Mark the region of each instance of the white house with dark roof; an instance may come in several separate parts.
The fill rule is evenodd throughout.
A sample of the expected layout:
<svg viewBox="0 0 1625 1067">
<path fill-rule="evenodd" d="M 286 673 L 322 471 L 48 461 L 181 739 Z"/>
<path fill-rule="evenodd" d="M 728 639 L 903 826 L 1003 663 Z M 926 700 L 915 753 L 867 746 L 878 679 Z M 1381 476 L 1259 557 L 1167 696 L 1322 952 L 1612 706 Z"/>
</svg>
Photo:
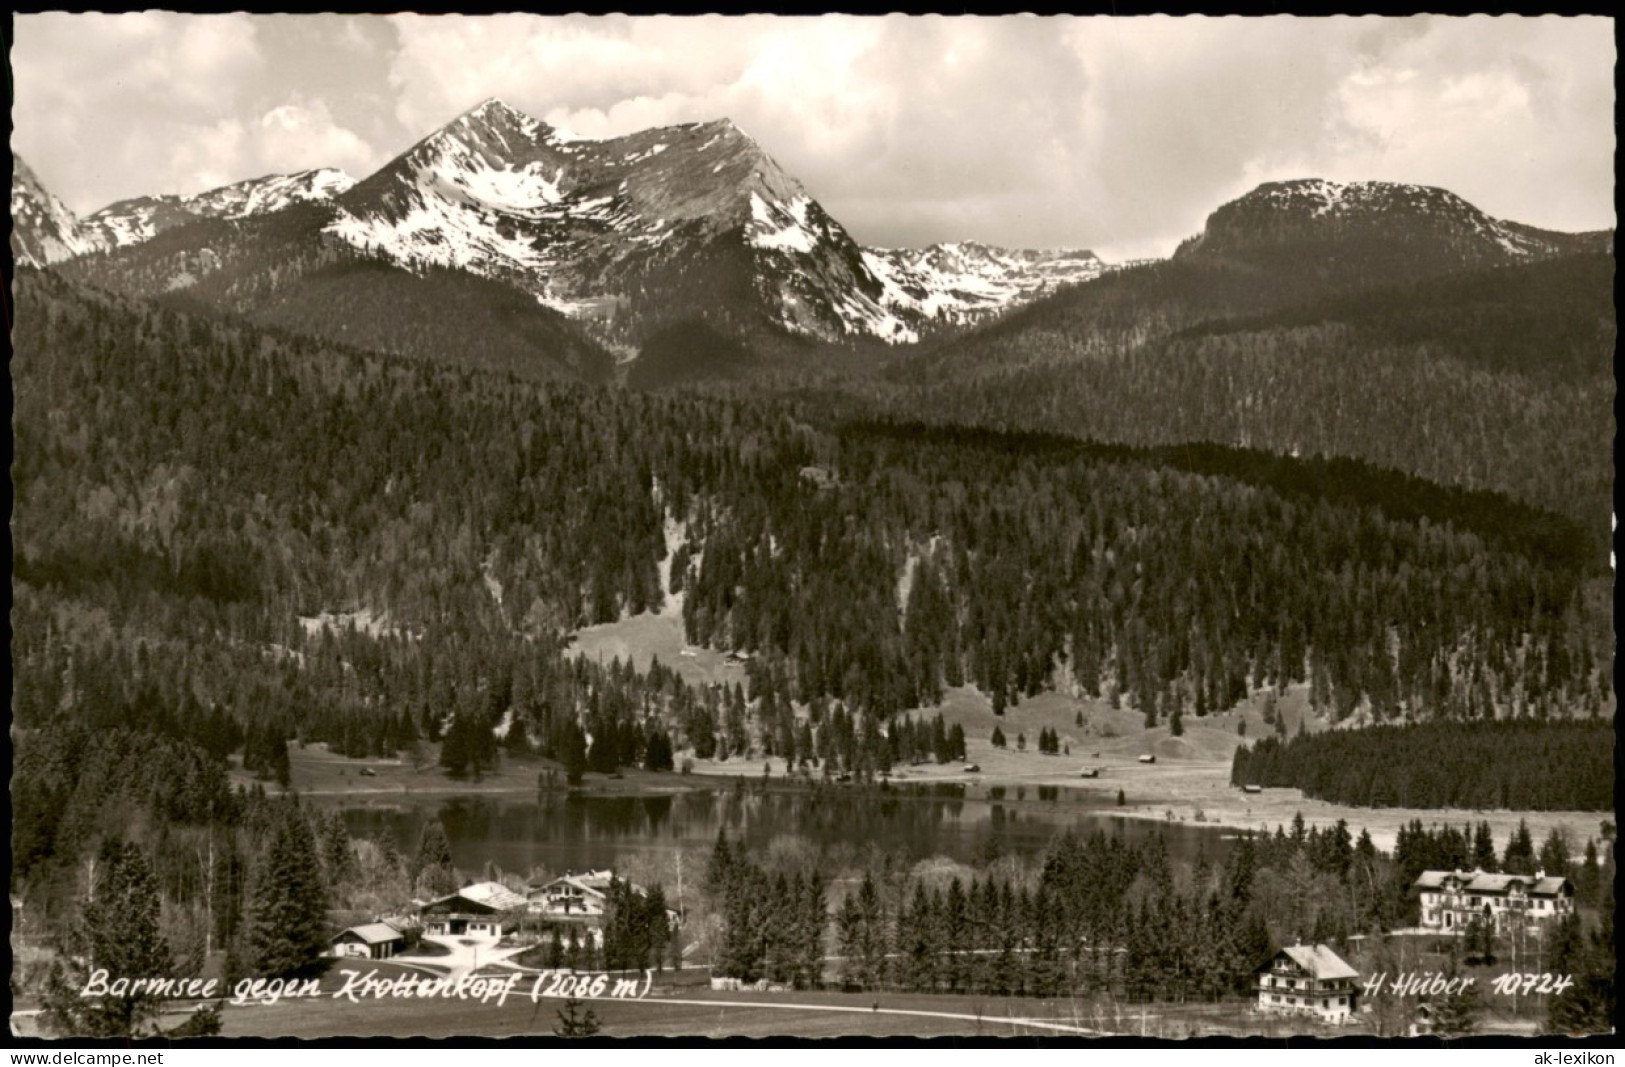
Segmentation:
<svg viewBox="0 0 1625 1067">
<path fill-rule="evenodd" d="M 374 922 L 347 928 L 330 939 L 329 954 L 335 958 L 355 958 L 388 959 L 398 952 L 405 946 L 405 938 L 401 931 L 386 922 Z"/>
<path fill-rule="evenodd" d="M 425 934 L 445 936 L 471 935 L 475 936 L 500 937 L 510 924 L 512 914 L 527 908 L 526 897 L 496 882 L 481 882 L 465 886 L 455 892 L 422 905 L 421 912 Z"/>
<path fill-rule="evenodd" d="M 596 926 L 602 921 L 613 872 L 608 869 L 578 873 L 571 872 L 559 877 L 527 887 L 527 896 L 531 913 L 547 920 L 581 923 L 590 926 Z"/>
<path fill-rule="evenodd" d="M 1477 918 L 1490 922 L 1498 933 L 1508 932 L 1520 922 L 1530 926 L 1569 914 L 1573 909 L 1574 886 L 1567 879 L 1538 872 L 1533 875 L 1493 874 L 1481 871 L 1430 871 L 1422 872 L 1413 885 L 1420 895 L 1422 928 L 1450 933 L 1462 932 Z"/>
<path fill-rule="evenodd" d="M 1265 1012 L 1287 1014 L 1309 1014 L 1331 1023 L 1347 1022 L 1356 1010 L 1358 972 L 1325 944 L 1307 945 L 1298 944 L 1281 949 L 1272 960 L 1258 971 L 1258 1010 Z"/>
<path fill-rule="evenodd" d="M 615 877 L 612 871 L 605 869 L 579 873 L 569 872 L 562 876 L 530 885 L 526 891 L 530 915 L 550 923 L 567 923 L 579 925 L 594 939 L 601 938 L 611 883 Z M 668 907 L 666 911 L 667 920 L 674 928 L 681 923 L 680 913 Z M 649 890 L 636 884 L 626 883 L 635 896 L 647 898 Z"/>
</svg>

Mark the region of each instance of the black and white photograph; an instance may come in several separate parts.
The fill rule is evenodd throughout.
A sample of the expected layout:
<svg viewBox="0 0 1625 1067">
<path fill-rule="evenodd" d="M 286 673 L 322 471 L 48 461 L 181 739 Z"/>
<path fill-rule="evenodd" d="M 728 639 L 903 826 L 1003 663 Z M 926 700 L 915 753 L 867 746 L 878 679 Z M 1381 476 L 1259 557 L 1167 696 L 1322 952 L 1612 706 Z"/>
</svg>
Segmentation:
<svg viewBox="0 0 1625 1067">
<path fill-rule="evenodd" d="M 963 1039 L 1004 1045 L 1359 1042 L 1608 1041 L 1615 1030 L 1615 19 L 1601 16 L 190 14 L 156 11 L 11 16 L 10 1043 L 16 1047 L 219 1048 L 282 1041 L 507 1038 L 506 1044 Z"/>
</svg>

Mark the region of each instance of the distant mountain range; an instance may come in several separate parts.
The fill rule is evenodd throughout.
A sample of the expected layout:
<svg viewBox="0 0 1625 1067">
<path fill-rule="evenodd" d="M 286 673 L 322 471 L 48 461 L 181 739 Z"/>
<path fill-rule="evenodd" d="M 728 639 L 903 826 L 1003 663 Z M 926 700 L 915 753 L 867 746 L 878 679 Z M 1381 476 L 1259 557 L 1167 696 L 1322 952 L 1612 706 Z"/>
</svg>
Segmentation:
<svg viewBox="0 0 1625 1067">
<path fill-rule="evenodd" d="M 1166 261 L 1112 267 L 1085 250 L 1008 250 L 970 242 L 915 249 L 864 248 L 750 137 L 728 120 L 660 128 L 611 139 L 584 139 L 488 99 L 359 182 L 331 168 L 269 176 L 188 197 L 158 196 L 121 201 L 79 220 L 14 156 L 12 248 L 22 264 L 58 264 L 82 279 L 134 296 L 164 296 L 288 329 L 389 351 L 454 358 L 517 371 L 602 379 L 657 340 L 659 370 L 632 376 L 634 381 L 661 383 L 749 373 L 763 353 L 809 343 L 924 345 L 923 358 L 905 360 L 904 375 L 979 372 L 1033 346 L 988 342 L 1021 333 L 1113 344 L 1227 316 L 1259 314 L 1368 287 L 1611 248 L 1611 233 L 1561 234 L 1492 218 L 1451 192 L 1417 185 L 1309 180 L 1268 183 L 1221 207 Z M 938 352 L 970 329 L 969 344 Z"/>
<path fill-rule="evenodd" d="M 186 198 L 174 195 L 145 196 L 118 201 L 80 220 L 47 190 L 24 161 L 13 152 L 14 173 L 11 196 L 13 222 L 12 251 L 17 260 L 38 267 L 93 252 L 116 250 L 146 242 L 160 233 L 204 219 L 237 219 L 276 212 L 298 203 L 328 199 L 354 186 L 354 180 L 339 170 L 325 168 L 246 180 Z"/>
<path fill-rule="evenodd" d="M 1105 266 L 1092 252 L 1009 250 L 973 243 L 906 249 L 865 249 L 756 143 L 728 120 L 669 127 L 603 140 L 579 138 L 490 99 L 436 131 L 359 184 L 333 169 L 263 178 L 190 197 L 144 197 L 113 204 L 79 222 L 19 165 L 13 204 L 45 205 L 20 212 L 14 247 L 27 262 L 51 263 L 90 251 L 117 251 L 202 219 L 245 219 L 309 201 L 331 206 L 320 231 L 380 260 L 415 270 L 435 265 L 518 286 L 548 307 L 593 324 L 611 338 L 635 341 L 675 315 L 699 313 L 739 329 L 764 328 L 824 340 L 865 339 L 907 343 L 933 330 L 979 321 L 1064 286 L 1096 277 Z"/>
<path fill-rule="evenodd" d="M 354 186 L 354 180 L 342 171 L 324 168 L 283 175 L 272 175 L 244 181 L 185 198 L 171 195 L 135 198 L 117 202 L 88 216 L 81 225 L 89 240 L 99 249 L 115 249 L 141 243 L 164 231 L 206 218 L 235 219 L 275 212 L 297 203 L 330 199 Z"/>
</svg>

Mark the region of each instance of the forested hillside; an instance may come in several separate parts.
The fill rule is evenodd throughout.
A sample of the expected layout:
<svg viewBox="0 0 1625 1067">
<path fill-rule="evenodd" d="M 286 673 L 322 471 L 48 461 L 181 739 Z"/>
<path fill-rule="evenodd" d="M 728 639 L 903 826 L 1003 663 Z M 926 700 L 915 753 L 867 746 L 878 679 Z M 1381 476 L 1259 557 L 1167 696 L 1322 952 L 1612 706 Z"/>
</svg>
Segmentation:
<svg viewBox="0 0 1625 1067">
<path fill-rule="evenodd" d="M 1614 734 L 1612 721 L 1546 722 L 1526 720 L 1483 722 L 1445 720 L 1298 735 L 1288 740 L 1270 737 L 1235 752 L 1231 784 L 1302 788 L 1306 795 L 1337 803 L 1368 807 L 1612 811 L 1614 792 Z"/>
<path fill-rule="evenodd" d="M 148 817 L 159 827 L 209 821 L 240 801 L 222 792 L 228 755 L 267 779 L 285 776 L 287 740 L 326 741 L 347 755 L 437 751 L 449 774 L 481 774 L 507 750 L 542 752 L 576 773 L 641 763 L 670 767 L 671 754 L 815 756 L 864 777 L 934 745 L 887 720 L 970 681 L 1000 708 L 1057 685 L 1138 707 L 1148 723 L 1221 711 L 1258 688 L 1307 681 L 1312 702 L 1336 717 L 1584 716 L 1609 708 L 1610 620 L 1595 591 L 1604 580 L 1564 519 L 1342 462 L 1327 466 L 1222 449 L 1135 450 L 1047 438 L 829 418 L 818 404 L 615 392 L 370 354 L 83 289 L 48 273 L 20 277 L 16 348 L 13 699 L 17 743 L 15 884 L 50 885 L 96 844 L 97 827 Z M 746 687 L 691 689 L 659 665 L 643 674 L 564 655 L 571 630 L 658 608 L 678 590 L 689 641 L 754 652 Z M 110 741 L 166 772 L 131 776 L 109 762 Z"/>
<path fill-rule="evenodd" d="M 578 325 L 524 293 L 499 282 L 425 263 L 396 267 L 320 233 L 334 209 L 323 204 L 302 204 L 276 213 L 237 220 L 207 219 L 164 231 L 142 245 L 81 257 L 59 267 L 66 276 L 131 296 L 155 298 L 179 308 L 210 316 L 224 313 L 342 345 L 542 378 L 605 381 L 610 375 L 614 357 Z"/>
<path fill-rule="evenodd" d="M 691 640 L 768 653 L 798 700 L 827 695 L 886 715 L 969 679 L 1004 702 L 1045 688 L 1062 662 L 1085 691 L 1115 693 L 1156 714 L 1224 708 L 1254 686 L 1310 680 L 1317 701 L 1344 714 L 1367 702 L 1378 714 L 1593 709 L 1601 702 L 1606 623 L 1585 606 L 1586 567 L 1559 521 L 1511 511 L 1498 521 L 1494 500 L 1396 482 L 1352 466 L 1333 479 L 1311 465 L 1303 478 L 1247 455 L 1089 450 L 1064 441 L 865 424 L 824 425 L 815 410 L 762 402 L 614 394 L 392 361 L 86 295 L 46 278 L 27 278 L 17 337 L 17 574 L 24 586 L 135 606 L 146 628 L 205 609 L 243 641 L 296 644 L 296 617 L 362 609 L 390 619 L 401 642 L 478 632 L 547 636 L 659 606 L 665 518 L 688 524 L 676 572 Z"/>
<path fill-rule="evenodd" d="M 13 891 L 36 918 L 55 924 L 95 879 L 126 868 L 158 883 L 167 945 L 194 962 L 224 944 L 236 968 L 294 972 L 320 947 L 319 927 L 272 931 L 256 918 L 286 906 L 309 918 L 334 903 L 403 899 L 422 871 L 295 806 L 229 787 L 228 766 L 286 784 L 289 742 L 323 741 L 346 756 L 397 754 L 477 778 L 510 752 L 557 759 L 571 779 L 632 765 L 669 770 L 676 755 L 809 761 L 866 781 L 898 761 L 963 753 L 964 732 L 895 717 L 971 682 L 1000 710 L 1053 687 L 1136 707 L 1149 725 L 1222 711 L 1259 689 L 1306 682 L 1311 702 L 1334 719 L 1570 718 L 1612 711 L 1607 575 L 1572 522 L 1493 495 L 1438 487 L 1350 460 L 1312 461 L 1211 446 L 1142 449 L 863 417 L 859 401 L 627 392 L 366 351 L 84 287 L 55 273 L 21 275 L 14 342 Z M 689 642 L 752 652 L 745 685 L 693 688 L 657 662 L 644 671 L 566 654 L 573 630 L 661 608 L 676 594 Z M 946 903 L 911 904 L 918 921 Z"/>
<path fill-rule="evenodd" d="M 1175 261 L 1119 272 L 1031 306 L 962 339 L 921 348 L 883 372 L 896 391 L 880 390 L 894 408 L 952 422 L 1053 431 L 1089 439 L 1147 445 L 1203 440 L 1293 454 L 1355 457 L 1444 484 L 1496 490 L 1581 520 L 1602 552 L 1612 496 L 1612 363 L 1615 332 L 1612 257 L 1584 254 L 1329 297 L 1313 286 L 1231 265 Z"/>
</svg>

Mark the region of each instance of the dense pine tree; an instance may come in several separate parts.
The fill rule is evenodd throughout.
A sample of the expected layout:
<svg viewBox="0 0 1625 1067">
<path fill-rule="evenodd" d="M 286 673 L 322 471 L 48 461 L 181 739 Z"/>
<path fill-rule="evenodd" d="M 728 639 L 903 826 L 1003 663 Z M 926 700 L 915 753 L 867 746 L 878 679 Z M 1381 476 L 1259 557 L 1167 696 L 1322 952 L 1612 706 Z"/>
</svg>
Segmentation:
<svg viewBox="0 0 1625 1067">
<path fill-rule="evenodd" d="M 263 859 L 257 866 L 247 931 L 249 958 L 256 974 L 267 977 L 289 977 L 307 973 L 320 959 L 327 946 L 325 911 L 327 902 L 316 847 L 305 810 L 295 801 L 279 805 Z"/>
<path fill-rule="evenodd" d="M 66 932 L 58 960 L 53 964 L 44 1005 L 45 1025 L 63 1036 L 104 1037 L 135 1037 L 148 1032 L 160 1006 L 159 998 L 149 993 L 108 994 L 92 997 L 81 996 L 88 979 L 98 971 L 105 984 L 121 979 L 173 978 L 176 965 L 159 930 L 160 899 L 155 879 L 139 848 L 122 841 L 109 839 L 100 849 L 91 873 L 88 895 L 81 904 L 79 921 Z"/>
</svg>

